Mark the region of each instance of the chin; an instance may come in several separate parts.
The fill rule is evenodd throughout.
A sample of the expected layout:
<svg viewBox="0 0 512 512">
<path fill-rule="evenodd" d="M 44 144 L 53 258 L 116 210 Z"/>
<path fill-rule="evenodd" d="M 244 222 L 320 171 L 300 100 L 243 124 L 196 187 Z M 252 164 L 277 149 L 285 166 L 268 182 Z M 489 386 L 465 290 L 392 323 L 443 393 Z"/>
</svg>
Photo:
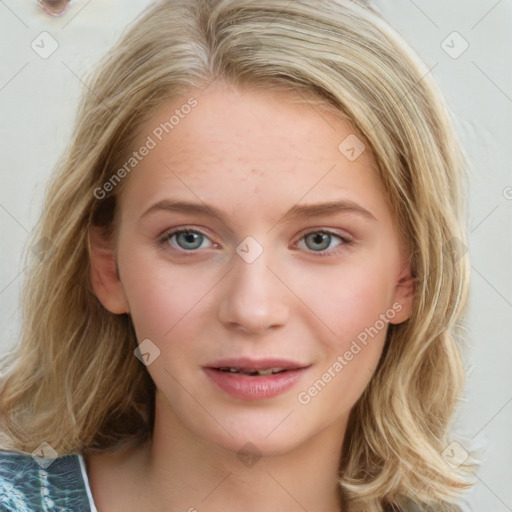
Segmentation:
<svg viewBox="0 0 512 512">
<path fill-rule="evenodd" d="M 225 415 L 223 425 L 225 429 L 215 427 L 215 431 L 203 432 L 203 436 L 219 446 L 240 456 L 245 454 L 257 456 L 277 456 L 287 454 L 295 449 L 309 438 L 314 436 L 314 431 L 308 436 L 303 430 L 304 426 L 290 420 L 293 415 L 293 408 L 289 407 L 269 412 L 265 412 L 261 409 L 251 411 L 247 413 L 240 413 L 228 420 L 229 416 Z"/>
</svg>

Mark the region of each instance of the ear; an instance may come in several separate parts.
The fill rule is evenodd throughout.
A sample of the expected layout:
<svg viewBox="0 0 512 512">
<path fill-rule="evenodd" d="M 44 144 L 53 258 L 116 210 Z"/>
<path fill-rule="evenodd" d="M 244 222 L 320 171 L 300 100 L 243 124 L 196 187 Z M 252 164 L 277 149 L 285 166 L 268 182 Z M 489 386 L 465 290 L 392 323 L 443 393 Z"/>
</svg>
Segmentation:
<svg viewBox="0 0 512 512">
<path fill-rule="evenodd" d="M 95 227 L 90 227 L 89 232 L 90 276 L 92 287 L 96 296 L 105 308 L 112 313 L 117 314 L 129 313 L 129 306 L 119 277 L 113 244 L 106 238 L 99 228 Z"/>
<path fill-rule="evenodd" d="M 393 308 L 396 312 L 395 317 L 389 322 L 393 324 L 399 324 L 405 322 L 412 314 L 415 291 L 415 285 L 416 279 L 408 263 L 406 265 L 401 272 L 397 280 L 393 301 Z"/>
</svg>

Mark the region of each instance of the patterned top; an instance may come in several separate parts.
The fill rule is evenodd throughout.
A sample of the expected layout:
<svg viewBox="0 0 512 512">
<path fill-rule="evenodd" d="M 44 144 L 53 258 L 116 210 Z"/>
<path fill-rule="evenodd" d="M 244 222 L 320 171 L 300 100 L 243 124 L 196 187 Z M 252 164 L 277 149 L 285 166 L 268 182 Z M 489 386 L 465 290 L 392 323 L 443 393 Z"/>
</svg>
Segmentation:
<svg viewBox="0 0 512 512">
<path fill-rule="evenodd" d="M 74 455 L 59 457 L 53 460 L 45 459 L 40 459 L 36 456 L 5 451 L 0 451 L 0 511 L 5 512 L 97 512 L 92 499 L 82 456 Z"/>
</svg>

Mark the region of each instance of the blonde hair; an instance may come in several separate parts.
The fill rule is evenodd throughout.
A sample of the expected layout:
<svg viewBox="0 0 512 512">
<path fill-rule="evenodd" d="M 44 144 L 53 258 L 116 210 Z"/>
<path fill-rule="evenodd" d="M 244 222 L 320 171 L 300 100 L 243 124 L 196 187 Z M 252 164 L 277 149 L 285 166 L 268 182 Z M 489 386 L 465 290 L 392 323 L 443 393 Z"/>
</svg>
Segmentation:
<svg viewBox="0 0 512 512">
<path fill-rule="evenodd" d="M 465 256 L 464 161 L 446 107 L 427 69 L 387 24 L 362 2 L 344 0 L 167 0 L 157 3 L 131 27 L 95 73 L 83 95 L 72 140 L 52 178 L 34 239 L 49 249 L 44 257 L 31 259 L 22 299 L 23 324 L 20 344 L 4 362 L 0 400 L 5 430 L 14 449 L 30 452 L 45 440 L 61 454 L 116 447 L 121 441 L 149 439 L 152 430 L 154 385 L 144 366 L 133 355 L 136 339 L 129 316 L 108 313 L 95 296 L 90 286 L 88 232 L 93 224 L 112 232 L 120 186 L 100 201 L 94 196 L 124 160 L 139 126 L 164 101 L 220 79 L 241 87 L 289 87 L 304 97 L 322 103 L 349 120 L 372 150 L 403 240 L 407 243 L 416 282 L 413 316 L 401 325 L 390 325 L 380 365 L 351 413 L 344 443 L 340 479 L 349 512 L 399 510 L 409 501 L 450 511 L 457 494 L 468 485 L 442 458 L 450 421 L 463 385 L 464 373 L 457 336 L 468 293 L 468 262 Z"/>
</svg>

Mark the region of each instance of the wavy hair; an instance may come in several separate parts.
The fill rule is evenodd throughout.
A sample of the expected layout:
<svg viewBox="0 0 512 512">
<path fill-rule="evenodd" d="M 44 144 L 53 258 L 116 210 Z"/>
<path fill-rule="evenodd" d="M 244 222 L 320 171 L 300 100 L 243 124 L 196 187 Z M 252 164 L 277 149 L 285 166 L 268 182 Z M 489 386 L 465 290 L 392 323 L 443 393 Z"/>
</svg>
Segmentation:
<svg viewBox="0 0 512 512">
<path fill-rule="evenodd" d="M 462 325 L 468 291 L 468 263 L 465 254 L 465 162 L 445 104 L 427 68 L 388 25 L 363 2 L 340 0 L 165 0 L 156 3 L 131 26 L 90 77 L 81 99 L 71 143 L 56 167 L 46 193 L 41 219 L 32 236 L 40 257 L 29 256 L 28 269 L 21 300 L 22 326 L 20 342 L 3 362 L 0 402 L 6 447 L 29 452 L 46 440 L 62 455 L 90 450 L 115 448 L 119 443 L 149 439 L 152 431 L 155 387 L 145 367 L 133 356 L 136 338 L 129 315 L 112 315 L 99 302 L 91 288 L 88 233 L 93 225 L 112 233 L 121 186 L 98 199 L 96 194 L 125 160 L 138 128 L 162 102 L 219 79 L 240 87 L 288 88 L 300 93 L 305 101 L 320 103 L 350 122 L 372 150 L 402 238 L 407 244 L 416 282 L 413 315 L 401 325 L 390 325 L 384 351 L 374 376 L 351 412 L 343 446 L 339 480 L 350 512 L 401 510 L 408 503 L 418 503 L 426 510 L 456 510 L 455 497 L 469 484 L 442 459 L 451 419 L 463 388 L 465 374 L 460 351 Z"/>
</svg>

